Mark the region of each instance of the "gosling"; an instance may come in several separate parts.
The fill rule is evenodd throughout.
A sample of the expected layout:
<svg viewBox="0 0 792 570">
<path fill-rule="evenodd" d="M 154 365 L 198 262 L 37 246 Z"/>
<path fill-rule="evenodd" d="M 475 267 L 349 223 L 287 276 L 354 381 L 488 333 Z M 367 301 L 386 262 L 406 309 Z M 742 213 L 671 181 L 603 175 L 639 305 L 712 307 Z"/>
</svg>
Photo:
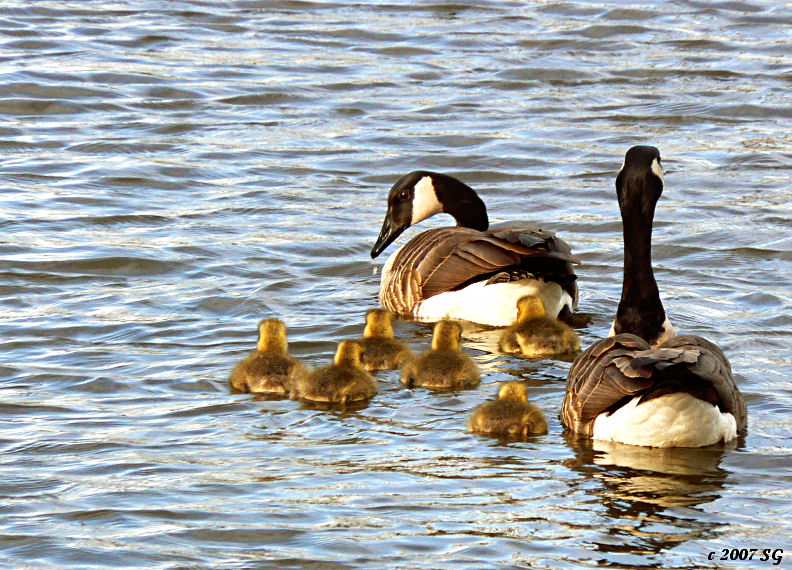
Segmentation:
<svg viewBox="0 0 792 570">
<path fill-rule="evenodd" d="M 372 309 L 366 312 L 366 323 L 363 338 L 357 341 L 362 347 L 363 351 L 361 360 L 365 369 L 370 372 L 381 370 L 401 369 L 413 357 L 409 348 L 402 342 L 394 338 L 394 333 L 390 312 L 382 309 Z"/>
<path fill-rule="evenodd" d="M 499 348 L 502 352 L 530 358 L 543 358 L 579 352 L 580 344 L 578 335 L 571 327 L 557 320 L 548 317 L 544 306 L 540 298 L 535 296 L 523 296 L 517 302 L 518 315 L 515 324 L 503 331 L 499 340 Z"/>
<path fill-rule="evenodd" d="M 480 381 L 480 374 L 477 366 L 472 359 L 461 351 L 461 327 L 459 323 L 449 320 L 443 320 L 436 323 L 433 333 L 432 349 L 423 353 L 416 359 L 407 364 L 402 371 L 401 381 L 409 387 L 420 387 L 434 389 L 459 389 L 476 387 Z"/>
<path fill-rule="evenodd" d="M 362 348 L 358 342 L 346 340 L 339 343 L 333 364 L 317 369 L 294 383 L 292 393 L 292 398 L 317 402 L 345 404 L 369 399 L 378 392 L 378 387 L 374 378 L 364 370 L 361 360 Z"/>
<path fill-rule="evenodd" d="M 234 367 L 229 377 L 229 381 L 232 391 L 246 393 L 263 393 L 284 396 L 289 395 L 295 380 L 305 377 L 307 373 L 306 367 L 295 358 L 289 355 L 286 334 L 286 328 L 283 322 L 277 319 L 263 319 L 258 326 L 258 334 L 257 349 L 251 353 Z"/>
<path fill-rule="evenodd" d="M 547 422 L 541 411 L 535 406 L 527 401 L 526 388 L 523 383 L 515 381 L 501 383 L 497 399 L 478 406 L 473 412 L 468 423 L 468 431 L 475 433 L 505 438 L 526 438 L 533 435 L 543 435 L 547 433 Z"/>
</svg>

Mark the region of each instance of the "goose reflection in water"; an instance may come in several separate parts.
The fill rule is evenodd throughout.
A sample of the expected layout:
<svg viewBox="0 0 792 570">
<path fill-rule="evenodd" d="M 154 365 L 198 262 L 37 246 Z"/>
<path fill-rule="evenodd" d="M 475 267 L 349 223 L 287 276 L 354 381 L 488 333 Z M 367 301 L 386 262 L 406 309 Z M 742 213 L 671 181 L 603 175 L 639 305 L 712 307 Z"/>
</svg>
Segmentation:
<svg viewBox="0 0 792 570">
<path fill-rule="evenodd" d="M 684 542 L 712 540 L 715 533 L 727 525 L 711 516 L 700 506 L 719 500 L 730 472 L 719 466 L 726 450 L 735 448 L 738 443 L 700 448 L 650 448 L 579 438 L 570 433 L 565 433 L 567 444 L 574 450 L 576 457 L 565 462 L 566 466 L 581 474 L 584 478 L 575 484 L 601 499 L 593 502 L 604 506 L 601 539 L 593 542 L 599 552 L 624 554 L 630 564 L 646 564 L 648 555 L 660 555 L 670 549 L 679 548 Z M 696 514 L 689 513 L 689 509 L 695 510 Z M 661 563 L 662 555 L 655 560 Z"/>
</svg>

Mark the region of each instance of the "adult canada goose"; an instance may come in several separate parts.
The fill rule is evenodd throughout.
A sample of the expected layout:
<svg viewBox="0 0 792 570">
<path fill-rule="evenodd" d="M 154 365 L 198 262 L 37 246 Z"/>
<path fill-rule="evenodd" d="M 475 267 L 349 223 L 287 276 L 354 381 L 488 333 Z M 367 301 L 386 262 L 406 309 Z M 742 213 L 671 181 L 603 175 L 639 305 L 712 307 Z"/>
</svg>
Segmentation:
<svg viewBox="0 0 792 570">
<path fill-rule="evenodd" d="M 286 327 L 282 321 L 275 319 L 265 319 L 260 322 L 258 327 L 259 335 L 256 349 L 234 367 L 229 378 L 229 382 L 233 390 L 241 392 L 266 393 L 281 395 L 288 395 L 295 380 L 304 377 L 307 373 L 306 367 L 296 359 L 289 355 L 286 334 Z"/>
<path fill-rule="evenodd" d="M 652 447 L 700 447 L 734 439 L 747 425 L 745 404 L 733 378 L 729 362 L 718 347 L 701 337 L 690 335 L 676 336 L 664 312 L 651 264 L 651 233 L 655 206 L 663 190 L 663 173 L 658 149 L 650 146 L 637 146 L 629 149 L 616 181 L 617 192 L 623 223 L 625 257 L 622 295 L 610 337 L 595 343 L 575 360 L 569 372 L 561 419 L 568 429 L 595 439 Z"/>
<path fill-rule="evenodd" d="M 371 375 L 364 370 L 360 359 L 363 348 L 356 342 L 347 340 L 339 343 L 333 364 L 315 370 L 306 376 L 295 381 L 292 391 L 292 398 L 317 402 L 334 403 L 344 404 L 368 399 L 374 396 L 378 390 L 377 383 Z"/>
<path fill-rule="evenodd" d="M 411 388 L 416 387 L 435 389 L 459 389 L 476 387 L 480 381 L 480 374 L 477 366 L 474 361 L 461 351 L 461 325 L 457 322 L 444 319 L 436 323 L 434 327 L 431 350 L 425 352 L 403 367 L 401 381 Z"/>
<path fill-rule="evenodd" d="M 527 401 L 526 387 L 524 383 L 515 381 L 501 383 L 496 400 L 485 403 L 477 407 L 473 412 L 468 423 L 468 431 L 501 437 L 528 437 L 534 435 L 542 435 L 547 433 L 547 425 L 545 417 L 537 407 Z"/>
<path fill-rule="evenodd" d="M 389 192 L 387 211 L 380 234 L 370 253 L 374 259 L 407 228 L 437 213 L 449 213 L 456 221 L 458 226 L 432 229 L 419 234 L 388 258 L 382 270 L 379 299 L 382 306 L 394 312 L 428 320 L 456 318 L 493 326 L 509 326 L 516 318 L 516 300 L 525 295 L 540 296 L 551 318 L 574 311 L 577 306 L 578 292 L 572 263 L 579 263 L 567 243 L 549 232 L 525 222 L 508 222 L 490 226 L 485 205 L 473 189 L 450 175 L 418 170 L 399 179 Z"/>
<path fill-rule="evenodd" d="M 366 312 L 366 322 L 363 338 L 356 341 L 364 348 L 361 359 L 365 369 L 370 372 L 379 370 L 394 369 L 399 369 L 413 357 L 409 348 L 402 342 L 394 338 L 394 333 L 390 312 L 382 309 L 372 309 Z"/>
<path fill-rule="evenodd" d="M 516 323 L 502 332 L 499 341 L 499 349 L 504 352 L 532 358 L 540 358 L 577 352 L 580 347 L 579 338 L 576 332 L 568 325 L 557 320 L 548 318 L 541 299 L 537 297 L 526 296 L 519 299 L 517 303 L 518 314 Z"/>
</svg>

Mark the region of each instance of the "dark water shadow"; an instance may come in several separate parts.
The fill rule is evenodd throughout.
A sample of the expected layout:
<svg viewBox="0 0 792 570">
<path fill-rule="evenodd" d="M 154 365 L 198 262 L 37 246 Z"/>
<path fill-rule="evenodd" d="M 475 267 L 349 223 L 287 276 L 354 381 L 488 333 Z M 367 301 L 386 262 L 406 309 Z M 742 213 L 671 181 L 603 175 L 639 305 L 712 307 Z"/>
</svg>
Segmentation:
<svg viewBox="0 0 792 570">
<path fill-rule="evenodd" d="M 575 457 L 563 463 L 584 477 L 575 484 L 599 499 L 601 507 L 601 534 L 590 544 L 596 551 L 610 555 L 624 555 L 633 567 L 637 563 L 642 567 L 662 567 L 663 555 L 691 541 L 711 540 L 729 524 L 700 507 L 722 498 L 731 472 L 719 466 L 726 452 L 736 448 L 740 443 L 700 448 L 650 448 L 584 439 L 568 433 L 563 435 L 568 446 L 574 451 Z"/>
</svg>

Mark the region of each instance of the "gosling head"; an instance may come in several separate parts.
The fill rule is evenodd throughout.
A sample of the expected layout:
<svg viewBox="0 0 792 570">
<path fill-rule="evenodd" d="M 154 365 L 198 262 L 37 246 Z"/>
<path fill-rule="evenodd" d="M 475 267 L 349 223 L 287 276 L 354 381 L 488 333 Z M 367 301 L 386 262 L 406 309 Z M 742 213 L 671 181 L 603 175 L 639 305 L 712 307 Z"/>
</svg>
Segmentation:
<svg viewBox="0 0 792 570">
<path fill-rule="evenodd" d="M 258 350 L 264 352 L 273 352 L 281 354 L 286 354 L 288 348 L 286 336 L 286 328 L 283 322 L 277 319 L 264 319 L 259 324 L 258 329 L 259 333 L 257 347 Z"/>
<path fill-rule="evenodd" d="M 372 309 L 366 312 L 366 324 L 364 332 L 364 338 L 386 338 L 390 339 L 394 337 L 393 327 L 390 312 L 382 309 Z"/>
<path fill-rule="evenodd" d="M 461 334 L 462 330 L 461 325 L 457 322 L 449 320 L 442 320 L 435 324 L 433 335 L 432 344 L 432 350 L 461 350 Z"/>
<path fill-rule="evenodd" d="M 531 318 L 543 317 L 547 314 L 542 300 L 537 296 L 525 296 L 518 299 L 517 304 L 518 313 L 517 318 L 517 322 L 523 322 Z"/>
<path fill-rule="evenodd" d="M 527 393 L 525 383 L 514 381 L 510 381 L 501 384 L 498 393 L 498 399 L 512 399 L 527 402 Z"/>
<path fill-rule="evenodd" d="M 339 343 L 334 360 L 334 364 L 338 366 L 346 366 L 356 368 L 361 368 L 362 366 L 361 362 L 362 348 L 360 344 L 354 341 L 346 340 Z"/>
</svg>

